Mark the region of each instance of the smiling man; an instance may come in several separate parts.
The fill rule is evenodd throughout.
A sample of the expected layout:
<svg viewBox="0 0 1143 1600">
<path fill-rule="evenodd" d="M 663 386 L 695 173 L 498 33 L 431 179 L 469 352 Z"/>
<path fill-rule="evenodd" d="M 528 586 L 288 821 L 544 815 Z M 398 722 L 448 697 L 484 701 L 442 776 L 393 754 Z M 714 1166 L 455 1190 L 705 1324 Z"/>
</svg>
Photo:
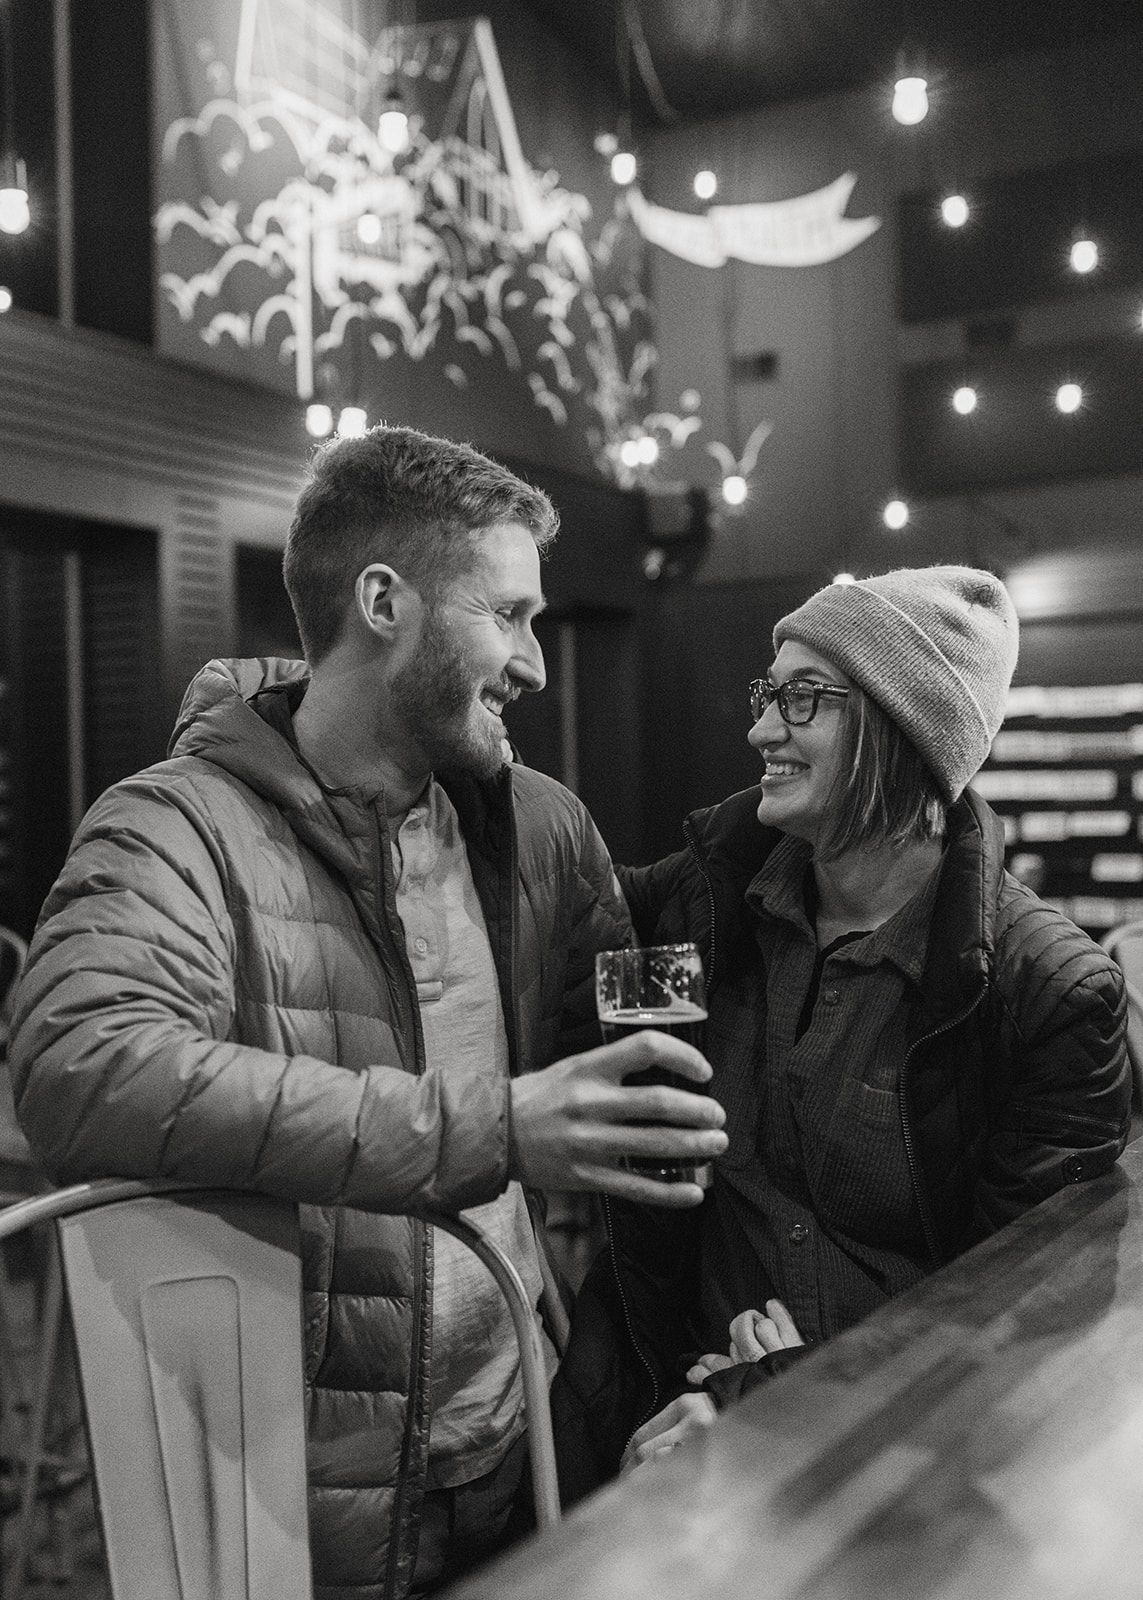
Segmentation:
<svg viewBox="0 0 1143 1600">
<path fill-rule="evenodd" d="M 700 1082 L 710 1067 L 682 1042 L 645 1030 L 616 1046 L 594 1048 L 593 955 L 629 940 L 629 924 L 606 850 L 581 804 L 551 778 L 504 762 L 504 709 L 519 693 L 544 687 L 544 661 L 531 627 L 543 604 L 539 560 L 558 523 L 547 497 L 471 449 L 402 429 L 380 428 L 318 451 L 286 542 L 285 574 L 307 661 L 211 661 L 189 688 L 168 761 L 114 786 L 90 811 L 43 911 L 21 990 L 10 1050 L 21 1120 L 46 1170 L 64 1182 L 104 1175 L 157 1176 L 257 1190 L 303 1203 L 307 1414 L 315 1597 L 379 1600 L 429 1592 L 501 1547 L 526 1520 L 526 1436 L 516 1342 L 504 1301 L 485 1270 L 451 1239 L 402 1213 L 465 1208 L 507 1251 L 539 1304 L 542 1274 L 525 1189 L 592 1189 L 666 1206 L 698 1205 L 697 1186 L 660 1184 L 624 1170 L 630 1154 L 706 1160 L 725 1148 L 721 1109 L 707 1095 L 623 1085 L 626 1074 L 657 1062 Z"/>
</svg>

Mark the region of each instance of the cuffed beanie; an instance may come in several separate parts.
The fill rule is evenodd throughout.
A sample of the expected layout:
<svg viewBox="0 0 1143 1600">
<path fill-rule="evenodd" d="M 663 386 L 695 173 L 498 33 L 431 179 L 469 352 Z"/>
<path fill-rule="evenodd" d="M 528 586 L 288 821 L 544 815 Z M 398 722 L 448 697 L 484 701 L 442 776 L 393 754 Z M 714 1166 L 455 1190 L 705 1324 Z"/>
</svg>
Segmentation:
<svg viewBox="0 0 1143 1600">
<path fill-rule="evenodd" d="M 921 569 L 901 569 L 852 583 L 828 585 L 777 624 L 773 637 L 775 650 L 789 638 L 818 650 L 859 685 L 905 733 L 931 769 L 948 801 L 955 800 L 982 766 L 1003 718 L 1018 649 L 1018 620 L 1005 586 L 989 572 L 958 566 L 935 566 Z"/>
</svg>

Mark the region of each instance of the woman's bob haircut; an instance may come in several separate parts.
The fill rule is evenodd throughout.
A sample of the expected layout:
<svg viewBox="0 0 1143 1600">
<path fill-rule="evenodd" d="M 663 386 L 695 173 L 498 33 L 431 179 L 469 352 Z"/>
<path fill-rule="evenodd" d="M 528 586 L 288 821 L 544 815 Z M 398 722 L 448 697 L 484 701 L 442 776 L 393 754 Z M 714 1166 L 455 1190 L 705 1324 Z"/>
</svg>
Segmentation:
<svg viewBox="0 0 1143 1600">
<path fill-rule="evenodd" d="M 839 733 L 842 742 L 841 762 L 815 849 L 816 858 L 830 861 L 847 853 L 941 837 L 946 826 L 946 805 L 934 775 L 908 737 L 880 706 L 856 684 L 851 682 Z"/>
</svg>

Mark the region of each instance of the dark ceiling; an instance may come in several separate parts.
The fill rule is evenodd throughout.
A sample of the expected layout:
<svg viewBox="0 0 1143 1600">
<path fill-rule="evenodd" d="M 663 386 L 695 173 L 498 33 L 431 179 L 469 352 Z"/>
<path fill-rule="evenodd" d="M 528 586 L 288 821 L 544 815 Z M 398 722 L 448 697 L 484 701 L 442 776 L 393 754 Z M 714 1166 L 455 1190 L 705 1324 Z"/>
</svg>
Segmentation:
<svg viewBox="0 0 1143 1600">
<path fill-rule="evenodd" d="M 888 80 L 903 46 L 932 80 L 947 79 L 972 66 L 1018 51 L 1052 49 L 1089 37 L 1139 28 L 1143 20 L 1141 0 L 527 0 L 528 7 L 599 71 L 619 84 L 629 76 L 631 113 L 636 125 L 671 125 Z"/>
</svg>

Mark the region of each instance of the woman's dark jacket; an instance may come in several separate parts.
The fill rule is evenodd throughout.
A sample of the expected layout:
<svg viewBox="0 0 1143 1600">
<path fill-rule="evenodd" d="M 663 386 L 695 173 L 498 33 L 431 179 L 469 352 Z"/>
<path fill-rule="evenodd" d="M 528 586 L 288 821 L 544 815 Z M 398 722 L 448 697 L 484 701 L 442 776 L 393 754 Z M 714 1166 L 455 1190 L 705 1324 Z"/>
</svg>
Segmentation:
<svg viewBox="0 0 1143 1600">
<path fill-rule="evenodd" d="M 969 792 L 952 807 L 919 999 L 913 1005 L 898 1091 L 902 1131 L 917 1206 L 935 1270 L 1061 1187 L 1108 1171 L 1125 1146 L 1130 1124 L 1131 1082 L 1125 1047 L 1125 999 L 1119 967 L 1096 943 L 1004 870 L 1002 826 L 988 806 Z M 701 1212 L 659 1211 L 612 1202 L 606 1205 L 609 1239 L 578 1297 L 571 1347 L 553 1392 L 565 1498 L 575 1498 L 614 1472 L 629 1433 L 684 1388 L 687 1359 L 707 1347 L 698 1321 Z M 640 943 L 696 940 L 703 955 L 710 995 L 743 964 L 762 959 L 744 892 L 782 835 L 757 821 L 758 792 L 754 788 L 686 819 L 687 848 L 649 867 L 619 870 Z M 719 1062 L 715 1059 L 712 1092 L 717 1098 Z"/>
</svg>

